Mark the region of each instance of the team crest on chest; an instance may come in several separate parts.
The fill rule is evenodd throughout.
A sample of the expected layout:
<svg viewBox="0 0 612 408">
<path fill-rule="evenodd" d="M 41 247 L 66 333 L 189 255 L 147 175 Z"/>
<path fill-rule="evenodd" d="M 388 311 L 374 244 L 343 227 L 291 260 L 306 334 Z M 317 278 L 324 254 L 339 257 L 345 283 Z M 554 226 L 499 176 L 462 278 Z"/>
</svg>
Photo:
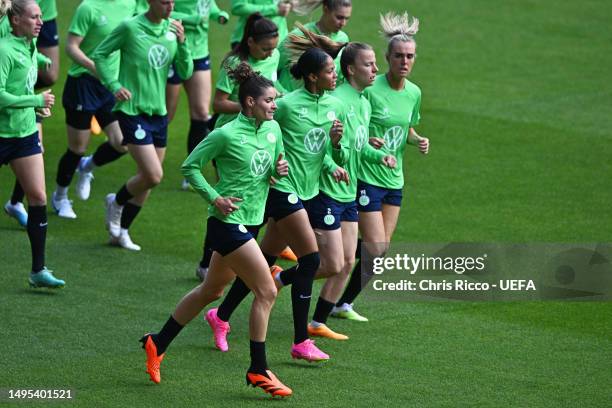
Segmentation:
<svg viewBox="0 0 612 408">
<path fill-rule="evenodd" d="M 255 177 L 260 177 L 266 174 L 270 168 L 272 163 L 272 159 L 270 153 L 265 150 L 258 150 L 253 153 L 251 159 L 250 166 L 251 174 Z"/>
<path fill-rule="evenodd" d="M 317 154 L 321 152 L 325 144 L 326 139 L 326 135 L 324 130 L 320 128 L 313 128 L 305 135 L 304 140 L 304 144 L 305 148 L 309 153 L 313 154 Z"/>
<path fill-rule="evenodd" d="M 155 44 L 149 49 L 148 56 L 148 61 L 151 67 L 157 70 L 165 67 L 169 63 L 170 57 L 168 49 L 164 45 Z"/>
</svg>

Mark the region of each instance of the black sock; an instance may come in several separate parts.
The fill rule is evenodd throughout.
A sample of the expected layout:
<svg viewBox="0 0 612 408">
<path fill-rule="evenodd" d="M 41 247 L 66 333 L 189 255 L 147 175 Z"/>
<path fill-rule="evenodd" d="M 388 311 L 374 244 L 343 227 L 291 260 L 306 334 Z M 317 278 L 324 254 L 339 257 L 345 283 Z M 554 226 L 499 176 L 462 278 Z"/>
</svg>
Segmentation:
<svg viewBox="0 0 612 408">
<path fill-rule="evenodd" d="M 160 331 L 159 333 L 151 335 L 155 344 L 157 348 L 157 352 L 158 356 L 164 353 L 169 345 L 180 332 L 184 326 L 180 325 L 171 315 Z"/>
<path fill-rule="evenodd" d="M 187 140 L 187 153 L 190 154 L 201 141 L 205 138 L 208 133 L 208 124 L 206 120 L 193 120 L 193 118 L 190 122 L 190 127 Z"/>
<path fill-rule="evenodd" d="M 122 209 L 120 224 L 121 228 L 125 229 L 129 229 L 133 221 L 138 214 L 142 207 L 132 203 L 128 202 L 124 206 L 123 211 Z"/>
<path fill-rule="evenodd" d="M 328 301 L 324 299 L 320 296 L 317 303 L 313 317 L 313 320 L 316 322 L 325 324 L 329 315 L 334 307 L 334 303 Z"/>
<path fill-rule="evenodd" d="M 361 259 L 362 247 L 362 239 L 360 238 L 358 238 L 358 241 L 355 254 L 355 259 Z"/>
<path fill-rule="evenodd" d="M 319 266 L 320 260 L 318 251 L 299 258 L 297 271 L 294 282 L 291 288 L 291 295 L 293 316 L 294 328 L 294 344 L 298 344 L 308 339 L 307 328 L 310 302 L 314 277 Z"/>
<path fill-rule="evenodd" d="M 287 286 L 291 285 L 295 282 L 295 278 L 297 274 L 298 265 L 293 266 L 288 269 L 284 270 L 279 274 L 279 278 L 283 286 Z"/>
<path fill-rule="evenodd" d="M 250 339 L 250 349 L 251 363 L 250 367 L 248 371 L 250 372 L 262 374 L 267 375 L 266 371 L 268 368 L 266 357 L 265 342 L 257 342 Z"/>
<path fill-rule="evenodd" d="M 266 261 L 270 267 L 276 262 L 277 258 L 277 256 L 271 255 L 264 253 L 263 252 L 264 257 L 266 260 Z"/>
<path fill-rule="evenodd" d="M 204 268 L 208 268 L 212 257 L 213 251 L 211 247 L 210 238 L 208 233 L 207 231 L 204 242 L 203 253 L 200 263 L 200 267 Z"/>
<path fill-rule="evenodd" d="M 119 152 L 113 148 L 111 144 L 107 141 L 98 147 L 93 155 L 92 159 L 94 164 L 99 167 L 114 161 L 126 153 Z"/>
<path fill-rule="evenodd" d="M 47 226 L 47 222 L 46 205 L 40 206 L 28 206 L 28 216 L 27 231 L 31 246 L 32 260 L 32 271 L 37 272 L 41 271 L 45 265 L 45 249 Z"/>
<path fill-rule="evenodd" d="M 217 121 L 219 117 L 219 114 L 215 112 L 207 123 L 208 130 L 211 131 L 215 129 L 215 126 Z"/>
<path fill-rule="evenodd" d="M 242 301 L 247 297 L 250 292 L 250 290 L 242 280 L 237 276 L 230 289 L 225 297 L 223 301 L 218 308 L 217 312 L 217 316 L 223 321 L 228 322 L 232 314 Z"/>
<path fill-rule="evenodd" d="M 13 206 L 19 202 L 23 202 L 24 198 L 24 192 L 18 180 L 16 178 L 14 187 L 10 201 Z"/>
<path fill-rule="evenodd" d="M 128 185 L 124 184 L 117 193 L 115 199 L 118 204 L 122 206 L 123 206 L 134 196 L 127 190 L 127 186 Z"/>
<path fill-rule="evenodd" d="M 76 170 L 82 157 L 82 155 L 77 154 L 73 152 L 68 148 L 61 158 L 59 162 L 58 167 L 56 178 L 56 182 L 59 186 L 66 187 L 70 185 L 71 181 Z"/>
</svg>

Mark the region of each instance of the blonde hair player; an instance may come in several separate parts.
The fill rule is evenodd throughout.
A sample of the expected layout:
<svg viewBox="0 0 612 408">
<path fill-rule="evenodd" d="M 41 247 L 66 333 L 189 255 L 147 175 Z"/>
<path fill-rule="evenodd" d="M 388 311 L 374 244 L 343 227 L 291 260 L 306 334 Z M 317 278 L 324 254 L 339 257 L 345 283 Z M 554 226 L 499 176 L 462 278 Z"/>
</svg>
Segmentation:
<svg viewBox="0 0 612 408">
<path fill-rule="evenodd" d="M 357 200 L 359 213 L 359 230 L 362 237 L 363 245 L 359 245 L 362 251 L 344 293 L 332 311 L 332 316 L 359 321 L 368 320 L 353 310 L 353 302 L 372 275 L 372 258 L 384 255 L 387 250 L 398 221 L 404 183 L 402 157 L 407 144 L 417 145 L 421 153 L 427 154 L 429 149 L 429 140 L 418 135 L 414 128 L 418 125 L 420 118 L 421 92 L 419 87 L 407 79 L 413 68 L 416 56 L 416 44 L 415 37 L 419 27 L 418 19 L 409 17 L 407 13 L 401 14 L 387 13 L 380 18 L 383 35 L 388 41 L 386 59 L 389 67 L 386 73 L 378 76 L 371 87 L 366 89 L 365 94 L 371 105 L 372 110 L 369 131 L 372 144 L 387 154 L 395 156 L 397 160 L 397 166 L 393 168 L 384 167 L 364 162 L 358 173 Z"/>
</svg>

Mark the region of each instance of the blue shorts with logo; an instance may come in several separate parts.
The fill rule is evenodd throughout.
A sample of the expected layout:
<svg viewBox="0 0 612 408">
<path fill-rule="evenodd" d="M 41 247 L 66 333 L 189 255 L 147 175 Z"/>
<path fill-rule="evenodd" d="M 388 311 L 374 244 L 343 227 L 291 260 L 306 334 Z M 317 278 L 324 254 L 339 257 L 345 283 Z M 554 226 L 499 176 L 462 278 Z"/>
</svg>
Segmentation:
<svg viewBox="0 0 612 408">
<path fill-rule="evenodd" d="M 376 186 L 358 180 L 357 191 L 357 195 L 356 199 L 359 212 L 376 212 L 382 210 L 382 205 L 386 204 L 394 206 L 401 206 L 402 196 L 403 198 L 402 189 L 389 189 Z"/>
<path fill-rule="evenodd" d="M 304 208 L 308 212 L 311 200 L 302 201 L 295 193 L 288 193 L 277 190 L 273 188 L 270 188 L 266 204 L 265 216 L 264 219 L 266 220 L 271 217 L 276 221 L 278 221 Z"/>
<path fill-rule="evenodd" d="M 38 48 L 50 48 L 59 45 L 59 37 L 58 33 L 56 19 L 51 19 L 53 20 L 44 21 L 40 32 L 36 44 Z"/>
<path fill-rule="evenodd" d="M 198 59 L 194 59 L 193 62 L 194 66 L 193 71 L 206 71 L 210 70 L 210 56 L 208 56 Z M 175 64 L 172 64 L 170 69 L 168 73 L 168 78 L 167 82 L 171 84 L 176 85 L 180 84 L 185 80 L 180 77 L 176 71 Z"/>
<path fill-rule="evenodd" d="M 151 115 L 141 114 L 134 116 L 126 114 L 120 111 L 116 111 L 115 114 L 118 120 L 123 136 L 123 145 L 131 144 L 140 145 L 146 145 L 151 144 L 159 148 L 166 147 L 167 143 L 167 136 L 168 122 L 167 115 Z"/>
<path fill-rule="evenodd" d="M 89 129 L 92 116 L 95 115 L 98 122 L 102 128 L 117 120 L 112 111 L 115 104 L 115 99 L 112 93 L 101 84 L 99 80 L 88 74 L 82 74 L 81 76 L 75 77 L 68 75 L 66 80 L 62 97 L 62 104 L 66 113 L 66 123 L 72 127 L 81 130 Z"/>
<path fill-rule="evenodd" d="M 250 226 L 248 227 L 241 224 L 227 223 L 224 222 L 215 217 L 208 217 L 207 226 L 207 235 L 212 238 L 210 241 L 212 250 L 215 251 L 224 256 L 232 252 L 250 240 L 255 238 L 259 230 L 259 226 Z"/>
<path fill-rule="evenodd" d="M 42 153 L 42 151 L 38 131 L 37 131 L 30 135 L 25 137 L 20 137 L 8 138 L 0 137 L 0 166 L 7 164 L 16 159 L 17 159 Z"/>
<path fill-rule="evenodd" d="M 335 230 L 341 228 L 341 222 L 358 222 L 358 216 L 357 205 L 355 201 L 347 202 L 341 202 L 334 199 L 322 192 L 310 201 L 308 212 L 311 224 L 313 228 L 325 230 Z"/>
</svg>

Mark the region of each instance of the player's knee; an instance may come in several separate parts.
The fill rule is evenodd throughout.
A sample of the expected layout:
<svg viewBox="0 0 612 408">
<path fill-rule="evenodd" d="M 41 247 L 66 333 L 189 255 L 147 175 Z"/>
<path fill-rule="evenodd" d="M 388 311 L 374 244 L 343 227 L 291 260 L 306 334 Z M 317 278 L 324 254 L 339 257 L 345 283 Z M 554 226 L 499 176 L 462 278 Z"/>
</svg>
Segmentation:
<svg viewBox="0 0 612 408">
<path fill-rule="evenodd" d="M 39 206 L 46 205 L 47 201 L 46 193 L 44 189 L 36 189 L 34 190 L 26 193 L 29 205 L 34 206 Z"/>
<path fill-rule="evenodd" d="M 310 278 L 314 278 L 316 272 L 320 265 L 320 257 L 318 252 L 314 252 L 304 256 L 298 259 L 299 269 L 300 274 L 307 276 Z"/>
<path fill-rule="evenodd" d="M 154 187 L 160 184 L 163 178 L 163 171 L 160 167 L 160 169 L 154 170 L 146 173 L 144 176 L 146 182 L 149 187 Z"/>
</svg>

